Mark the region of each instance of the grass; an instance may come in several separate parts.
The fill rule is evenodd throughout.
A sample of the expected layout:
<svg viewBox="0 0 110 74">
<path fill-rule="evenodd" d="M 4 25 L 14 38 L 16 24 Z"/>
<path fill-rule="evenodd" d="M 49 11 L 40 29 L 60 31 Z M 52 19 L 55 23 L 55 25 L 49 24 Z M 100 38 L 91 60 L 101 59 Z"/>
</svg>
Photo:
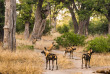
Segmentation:
<svg viewBox="0 0 110 74">
<path fill-rule="evenodd" d="M 30 51 L 34 49 L 34 48 L 32 44 L 29 40 L 25 40 L 23 37 L 23 34 L 18 35 L 17 33 L 16 38 L 17 48 L 16 52 L 12 52 L 7 50 L 3 50 L 0 43 L 0 51 L 1 52 L 0 57 L 0 73 L 7 74 L 7 73 L 10 74 L 42 74 L 43 71 L 44 73 L 44 67 L 43 67 L 45 63 L 43 59 L 42 58 L 41 54 L 33 51 Z M 59 58 L 58 61 L 59 69 L 67 69 L 72 68 L 74 67 L 73 62 L 69 61 L 66 57 L 65 59 L 62 55 L 59 55 L 58 58 Z"/>
<path fill-rule="evenodd" d="M 43 61 L 41 57 L 40 58 L 40 54 L 32 51 L 27 50 L 25 51 L 18 51 L 18 50 L 15 52 L 11 52 L 7 50 L 0 50 L 1 54 L 0 55 L 0 73 L 7 74 L 7 73 L 10 74 L 19 74 L 23 73 L 26 74 L 42 74 L 43 68 L 42 67 L 44 62 Z"/>
<path fill-rule="evenodd" d="M 110 66 L 110 53 L 101 53 L 99 54 L 93 54 L 91 60 L 91 65 L 94 66 Z"/>
<path fill-rule="evenodd" d="M 58 65 L 60 69 L 69 69 L 74 68 L 74 63 L 62 55 L 58 55 Z"/>
</svg>

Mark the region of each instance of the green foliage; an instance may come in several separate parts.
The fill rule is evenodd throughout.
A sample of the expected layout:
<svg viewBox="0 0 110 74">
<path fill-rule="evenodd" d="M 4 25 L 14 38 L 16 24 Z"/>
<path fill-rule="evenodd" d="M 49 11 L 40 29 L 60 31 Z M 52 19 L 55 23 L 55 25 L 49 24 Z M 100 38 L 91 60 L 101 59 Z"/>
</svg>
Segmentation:
<svg viewBox="0 0 110 74">
<path fill-rule="evenodd" d="M 18 46 L 18 49 L 25 50 L 23 49 L 34 50 L 34 46 L 32 45 L 27 45 L 21 44 L 23 45 Z"/>
<path fill-rule="evenodd" d="M 57 31 L 62 34 L 63 33 L 69 32 L 69 28 L 68 25 L 62 25 L 64 26 L 59 26 L 57 27 Z"/>
<path fill-rule="evenodd" d="M 88 49 L 92 48 L 94 51 L 95 52 L 101 53 L 104 52 L 110 52 L 110 36 L 109 36 L 106 38 L 102 36 L 98 37 L 95 38 L 95 39 L 88 42 L 88 44 L 87 49 Z"/>
<path fill-rule="evenodd" d="M 43 32 L 44 35 L 50 32 L 52 27 L 53 26 L 49 26 L 49 20 L 46 21 L 46 26 L 44 31 Z"/>
<path fill-rule="evenodd" d="M 89 34 L 104 34 L 108 33 L 108 23 L 107 19 L 99 19 L 101 20 L 91 21 L 90 23 L 88 31 L 89 31 Z"/>
<path fill-rule="evenodd" d="M 59 45 L 57 45 L 59 44 L 55 45 L 55 49 L 58 50 L 59 49 Z"/>
<path fill-rule="evenodd" d="M 65 33 L 61 36 L 56 38 L 55 41 L 60 45 L 64 47 L 67 47 L 73 45 L 84 45 L 85 43 L 86 36 L 85 38 L 85 36 L 81 36 L 77 34 L 75 34 L 72 32 L 67 32 L 69 33 Z"/>
<path fill-rule="evenodd" d="M 30 31 L 32 31 L 34 23 L 34 20 L 35 18 L 32 12 L 33 12 L 33 6 L 32 8 L 33 0 L 19 0 L 20 2 L 21 3 L 17 4 L 17 11 L 19 11 L 19 15 L 18 13 L 17 18 L 16 27 L 17 25 L 16 30 L 18 33 L 25 31 L 24 30 L 25 26 L 25 22 L 29 21 L 30 26 L 29 24 L 30 29 L 29 27 Z"/>
</svg>

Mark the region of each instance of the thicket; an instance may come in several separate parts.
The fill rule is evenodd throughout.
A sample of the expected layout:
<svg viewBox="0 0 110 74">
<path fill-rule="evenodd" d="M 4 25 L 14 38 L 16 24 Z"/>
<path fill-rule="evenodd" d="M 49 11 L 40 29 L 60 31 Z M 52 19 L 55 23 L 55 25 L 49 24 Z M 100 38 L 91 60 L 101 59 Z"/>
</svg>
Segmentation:
<svg viewBox="0 0 110 74">
<path fill-rule="evenodd" d="M 88 28 L 89 34 L 93 34 L 91 35 L 98 34 L 107 34 L 108 32 L 108 23 L 107 19 L 103 18 L 104 19 L 94 20 L 90 21 L 90 24 Z"/>
<path fill-rule="evenodd" d="M 85 41 L 86 37 L 84 36 L 80 36 L 82 35 L 75 34 L 72 32 L 67 32 L 69 33 L 65 33 L 59 37 L 58 36 L 55 40 L 57 44 L 62 46 L 65 47 L 71 46 L 74 45 L 81 45 L 81 46 L 85 44 Z"/>
<path fill-rule="evenodd" d="M 57 31 L 62 34 L 63 33 L 69 32 L 69 26 L 64 24 L 63 26 L 59 26 L 57 27 Z"/>
<path fill-rule="evenodd" d="M 88 42 L 88 44 L 87 49 L 88 49 L 92 48 L 94 51 L 95 52 L 101 53 L 104 52 L 110 52 L 110 35 L 106 37 L 100 36 L 101 37 L 96 37 L 96 38 Z"/>
</svg>

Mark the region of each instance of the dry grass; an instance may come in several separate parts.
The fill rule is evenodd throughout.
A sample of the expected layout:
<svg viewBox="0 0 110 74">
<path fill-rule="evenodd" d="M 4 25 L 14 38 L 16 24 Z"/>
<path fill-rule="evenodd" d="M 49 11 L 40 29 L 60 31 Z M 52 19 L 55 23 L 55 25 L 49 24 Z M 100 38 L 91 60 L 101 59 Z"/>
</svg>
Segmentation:
<svg viewBox="0 0 110 74">
<path fill-rule="evenodd" d="M 104 54 L 93 54 L 91 60 L 91 65 L 94 66 L 110 66 L 110 53 L 106 53 Z"/>
<path fill-rule="evenodd" d="M 74 66 L 73 62 L 68 59 L 62 55 L 58 55 L 58 65 L 60 69 L 70 69 L 74 68 Z"/>
<path fill-rule="evenodd" d="M 0 52 L 0 73 L 7 74 L 7 73 L 10 74 L 42 74 L 43 68 L 44 67 L 42 67 L 44 62 L 43 61 L 40 56 L 41 55 L 32 51 L 27 50 L 25 51 L 21 51 L 11 52 L 7 50 L 6 51 L 2 50 L 0 50 L 1 54 Z"/>
</svg>

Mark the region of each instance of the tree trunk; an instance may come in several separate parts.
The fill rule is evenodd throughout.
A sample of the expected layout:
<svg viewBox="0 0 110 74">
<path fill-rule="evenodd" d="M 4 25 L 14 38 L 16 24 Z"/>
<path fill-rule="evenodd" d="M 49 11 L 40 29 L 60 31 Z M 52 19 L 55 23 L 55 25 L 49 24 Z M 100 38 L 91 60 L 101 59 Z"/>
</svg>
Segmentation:
<svg viewBox="0 0 110 74">
<path fill-rule="evenodd" d="M 41 0 L 39 0 L 39 4 L 38 2 L 37 8 L 35 12 L 35 21 L 33 30 L 31 38 L 32 40 L 38 37 L 37 36 L 37 35 L 39 31 L 39 27 L 40 27 L 42 21 L 41 12 L 43 1 L 43 0 L 40 1 Z"/>
<path fill-rule="evenodd" d="M 25 39 L 28 39 L 29 37 L 29 22 L 27 22 L 29 21 L 25 22 L 25 28 L 24 35 Z"/>
<path fill-rule="evenodd" d="M 5 0 L 6 5 L 5 10 L 5 20 L 4 33 L 4 42 L 3 40 L 4 44 L 3 46 L 4 48 L 5 49 L 10 49 L 11 51 L 16 50 L 16 40 L 15 36 L 16 28 L 16 0 Z"/>
<path fill-rule="evenodd" d="M 42 35 L 45 28 L 45 25 L 46 25 L 46 18 L 49 15 L 49 3 L 44 11 L 42 9 L 43 0 L 39 0 L 39 2 L 37 6 L 37 8 L 35 13 L 35 23 L 34 23 L 34 28 L 33 28 L 32 36 L 31 36 L 31 40 L 33 40 L 33 39 L 38 39 L 38 38 L 41 38 Z M 42 16 L 43 13 L 45 15 L 45 18 Z M 41 10 L 42 10 L 42 11 Z M 42 12 L 43 11 L 43 12 Z"/>
<path fill-rule="evenodd" d="M 78 34 L 83 35 L 84 35 L 84 29 L 85 25 L 87 22 L 87 20 L 83 20 L 79 21 L 79 29 Z"/>
<path fill-rule="evenodd" d="M 86 37 L 89 33 L 88 34 L 88 29 L 90 17 L 87 19 L 87 21 L 85 25 L 85 35 Z"/>
<path fill-rule="evenodd" d="M 78 33 L 78 28 L 79 30 L 78 23 L 75 16 L 74 9 L 72 9 L 69 5 L 68 8 L 71 14 L 74 27 L 74 32 L 77 33 Z"/>
<path fill-rule="evenodd" d="M 49 26 L 51 26 L 51 7 L 50 3 L 48 3 L 49 5 Z"/>
<path fill-rule="evenodd" d="M 54 29 L 56 32 L 56 27 L 57 21 L 56 17 L 54 17 Z"/>
</svg>

